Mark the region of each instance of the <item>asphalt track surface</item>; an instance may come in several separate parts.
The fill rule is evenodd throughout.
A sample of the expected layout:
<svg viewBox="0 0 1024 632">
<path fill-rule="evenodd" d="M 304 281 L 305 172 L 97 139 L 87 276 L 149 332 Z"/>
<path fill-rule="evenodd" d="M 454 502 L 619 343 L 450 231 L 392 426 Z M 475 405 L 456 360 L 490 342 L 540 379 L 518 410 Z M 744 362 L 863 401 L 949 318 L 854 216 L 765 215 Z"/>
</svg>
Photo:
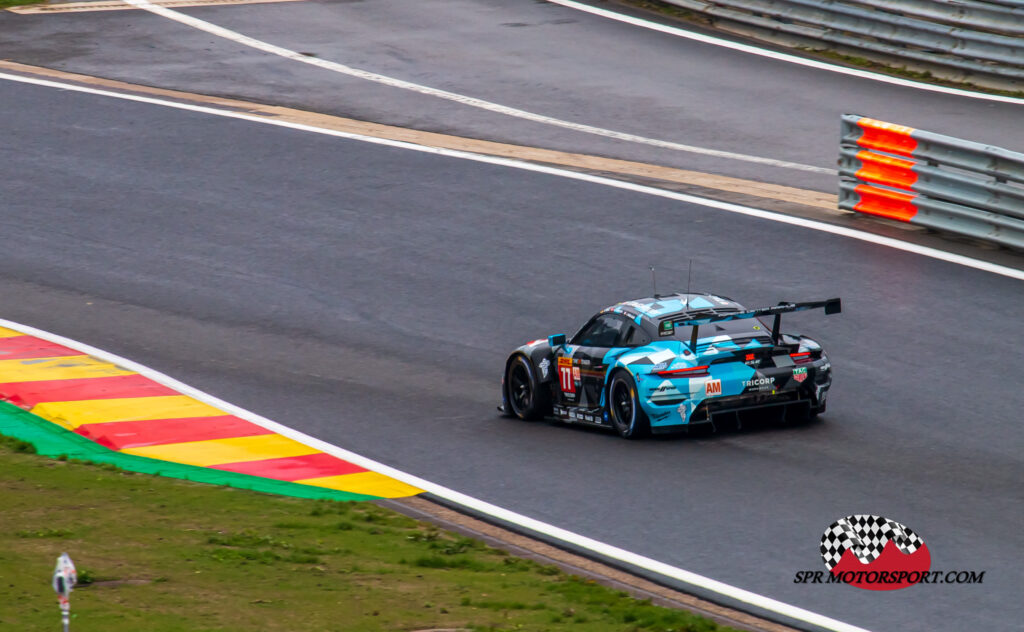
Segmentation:
<svg viewBox="0 0 1024 632">
<path fill-rule="evenodd" d="M 958 629 L 1017 620 L 1017 568 L 1008 552 L 1021 550 L 1019 391 L 1010 343 L 1019 338 L 1020 282 L 859 242 L 566 179 L 42 88 L 5 83 L 5 161 L 3 289 L 5 315 L 131 357 L 293 427 L 494 503 L 667 562 L 867 627 L 886 629 Z M 811 426 L 692 440 L 623 441 L 611 435 L 499 418 L 494 409 L 503 354 L 526 339 L 554 331 L 569 331 L 601 305 L 648 292 L 646 263 L 659 261 L 663 285 L 684 279 L 688 255 L 695 255 L 695 287 L 709 288 L 756 305 L 787 299 L 846 297 L 846 311 L 839 317 L 794 316 L 788 324 L 822 339 L 832 354 L 837 380 L 826 421 Z M 831 521 L 853 512 L 879 513 L 906 523 L 923 535 L 939 567 L 986 570 L 984 586 L 939 586 L 879 594 L 844 587 L 794 586 L 793 572 L 821 567 L 816 542 Z"/>
<path fill-rule="evenodd" d="M 1024 125 L 1019 125 L 1019 106 L 927 92 L 810 69 L 642 29 L 543 2 L 495 0 L 377 0 L 373 2 L 312 2 L 182 9 L 186 13 L 252 37 L 324 59 L 570 121 L 687 144 L 835 169 L 840 115 L 849 112 L 1019 150 L 1024 148 Z M 837 188 L 834 176 L 788 170 L 637 145 L 524 121 L 318 69 L 258 51 L 140 11 L 35 15 L 0 14 L 0 58 L 136 83 L 255 100 L 378 122 L 501 141 L 610 156 L 833 192 Z"/>
<path fill-rule="evenodd" d="M 139 361 L 272 419 L 473 496 L 642 554 L 867 628 L 915 630 L 1007 629 L 1021 619 L 1019 567 L 1022 463 L 1017 348 L 1024 295 L 1019 281 L 839 237 L 578 181 L 3 81 L 0 155 L 7 166 L 0 188 L 0 285 L 4 317 L 59 333 Z M 694 288 L 713 290 L 753 305 L 842 295 L 846 311 L 840 316 L 794 315 L 787 324 L 822 341 L 832 356 L 837 378 L 825 420 L 807 427 L 628 443 L 608 434 L 499 418 L 494 410 L 503 355 L 527 339 L 573 329 L 599 307 L 649 292 L 648 264 L 657 263 L 661 287 L 682 287 L 689 257 L 694 259 Z M 791 583 L 796 570 L 819 570 L 818 539 L 830 522 L 852 513 L 876 513 L 903 522 L 922 534 L 933 554 L 933 568 L 987 571 L 981 586 L 922 586 L 890 593 Z M 959 112 L 990 111 L 988 124 L 967 116 L 991 138 L 1005 106 L 957 101 Z M 51 65 L 88 73 L 82 61 L 107 49 L 82 39 L 78 53 Z M 277 63 L 208 40 L 211 51 L 248 58 L 254 76 Z M 171 34 L 156 18 L 127 11 L 137 29 Z M 137 80 L 111 60 L 107 77 Z M 282 85 L 307 71 L 281 66 Z M 387 7 L 394 3 L 343 3 L 332 8 Z M 44 61 L 4 50 L 3 55 L 31 64 Z M 552 8 L 523 2 L 521 15 Z M 481 3 L 485 9 L 511 12 L 505 3 Z M 0 27 L 8 44 L 13 37 L 4 15 Z M 615 34 L 650 41 L 619 26 Z M 513 136 L 517 122 L 493 132 Z M 812 154 L 771 154 L 806 161 Z M 674 45 L 655 38 L 654 51 Z M 943 96 L 917 100 L 922 109 Z M 133 29 L 111 28 L 114 39 Z"/>
</svg>

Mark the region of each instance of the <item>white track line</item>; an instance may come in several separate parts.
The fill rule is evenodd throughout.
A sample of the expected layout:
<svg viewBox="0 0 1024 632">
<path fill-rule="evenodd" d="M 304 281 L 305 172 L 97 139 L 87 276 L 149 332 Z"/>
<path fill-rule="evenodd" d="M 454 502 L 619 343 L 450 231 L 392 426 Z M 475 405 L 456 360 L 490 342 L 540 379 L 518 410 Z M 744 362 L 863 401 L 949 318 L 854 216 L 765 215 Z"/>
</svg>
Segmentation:
<svg viewBox="0 0 1024 632">
<path fill-rule="evenodd" d="M 469 509 L 590 551 L 733 599 L 783 616 L 838 632 L 869 632 L 863 629 L 657 561 L 522 515 L 412 475 L 300 432 L 217 398 L 148 367 L 89 345 L 56 334 L 0 318 L 0 326 L 20 331 L 26 334 L 81 351 L 86 354 L 136 372 L 150 379 L 214 407 L 334 456 L 401 481 Z"/>
<path fill-rule="evenodd" d="M 264 124 L 448 157 L 469 160 L 546 174 L 593 183 L 778 222 L 867 242 L 1024 281 L 1024 270 L 1009 267 L 850 228 L 711 199 L 538 164 L 462 151 L 425 146 L 407 142 L 361 135 L 303 124 L 271 119 L 243 113 L 153 98 L 4 73 L 0 73 L 0 79 L 102 96 Z"/>
<path fill-rule="evenodd" d="M 901 86 L 971 98 L 1016 104 L 1024 104 L 1023 98 L 989 94 L 951 87 L 929 84 L 873 72 L 841 66 L 788 54 L 764 49 L 686 30 L 599 8 L 571 0 L 545 0 L 551 3 L 636 26 L 695 41 L 813 68 Z"/>
<path fill-rule="evenodd" d="M 125 3 L 211 34 L 269 53 L 299 62 L 377 83 L 455 102 L 464 105 L 500 114 L 589 134 L 673 150 L 808 172 L 828 174 L 836 174 L 837 170 L 798 163 L 682 144 L 572 122 L 502 105 L 484 100 L 422 85 L 355 68 L 338 63 L 304 55 L 295 51 L 264 42 L 191 16 L 153 4 L 147 0 L 123 0 Z"/>
</svg>

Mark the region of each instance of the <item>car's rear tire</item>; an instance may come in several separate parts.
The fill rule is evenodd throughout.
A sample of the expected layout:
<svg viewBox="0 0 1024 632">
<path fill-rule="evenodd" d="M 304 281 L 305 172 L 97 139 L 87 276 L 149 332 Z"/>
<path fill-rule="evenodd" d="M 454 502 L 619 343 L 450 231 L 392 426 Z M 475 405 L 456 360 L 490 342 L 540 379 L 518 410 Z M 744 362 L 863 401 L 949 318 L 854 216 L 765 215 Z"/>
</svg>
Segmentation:
<svg viewBox="0 0 1024 632">
<path fill-rule="evenodd" d="M 533 366 L 525 356 L 517 354 L 509 361 L 506 371 L 505 385 L 507 400 L 512 413 L 523 420 L 538 420 L 551 412 L 551 400 L 550 393 L 544 385 L 537 382 Z"/>
<path fill-rule="evenodd" d="M 825 413 L 826 409 L 826 404 L 823 403 L 818 406 L 811 406 L 805 421 L 809 422 L 813 422 L 819 419 L 819 416 Z"/>
<path fill-rule="evenodd" d="M 637 389 L 634 379 L 628 372 L 620 370 L 616 372 L 610 380 L 607 392 L 606 403 L 610 421 L 613 427 L 622 437 L 630 439 L 639 438 L 647 435 L 650 429 L 648 417 L 640 405 Z"/>
</svg>

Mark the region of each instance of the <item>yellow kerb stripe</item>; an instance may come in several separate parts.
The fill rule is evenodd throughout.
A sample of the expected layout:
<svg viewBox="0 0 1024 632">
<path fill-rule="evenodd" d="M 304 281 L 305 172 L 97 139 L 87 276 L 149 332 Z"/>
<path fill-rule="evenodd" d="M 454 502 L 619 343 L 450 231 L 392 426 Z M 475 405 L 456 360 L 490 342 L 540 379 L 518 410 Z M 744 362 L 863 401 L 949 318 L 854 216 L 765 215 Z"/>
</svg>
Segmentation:
<svg viewBox="0 0 1024 632">
<path fill-rule="evenodd" d="M 318 453 L 315 449 L 280 435 L 271 434 L 254 436 L 139 447 L 121 450 L 125 453 L 178 463 L 207 467 L 222 464 L 299 456 Z"/>
<path fill-rule="evenodd" d="M 48 402 L 37 405 L 30 411 L 36 415 L 42 417 L 69 429 L 74 429 L 82 425 L 100 423 L 217 416 L 226 415 L 223 411 L 189 397 L 180 395 L 150 397 L 103 399 L 62 402 Z"/>
<path fill-rule="evenodd" d="M 407 497 L 419 494 L 424 491 L 378 473 L 369 471 L 351 474 L 299 480 L 293 482 L 309 485 L 328 488 L 338 490 L 387 498 Z"/>
<path fill-rule="evenodd" d="M 105 377 L 136 374 L 134 372 L 86 355 L 54 358 L 19 359 L 11 360 L 0 360 L 0 383 L 71 379 L 98 377 Z"/>
<path fill-rule="evenodd" d="M 26 335 L 21 332 L 6 328 L 0 326 L 0 338 L 4 338 L 21 336 Z"/>
</svg>

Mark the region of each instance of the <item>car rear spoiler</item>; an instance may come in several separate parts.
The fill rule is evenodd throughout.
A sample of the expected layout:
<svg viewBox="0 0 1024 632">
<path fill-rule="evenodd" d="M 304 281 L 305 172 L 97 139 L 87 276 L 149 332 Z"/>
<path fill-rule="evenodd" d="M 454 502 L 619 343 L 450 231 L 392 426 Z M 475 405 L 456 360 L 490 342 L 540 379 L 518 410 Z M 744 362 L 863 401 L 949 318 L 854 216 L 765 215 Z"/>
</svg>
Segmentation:
<svg viewBox="0 0 1024 632">
<path fill-rule="evenodd" d="M 798 303 L 782 302 L 775 306 L 766 307 L 743 311 L 718 313 L 712 311 L 706 314 L 693 314 L 688 318 L 673 321 L 674 326 L 692 326 L 690 345 L 691 351 L 696 352 L 696 345 L 699 326 L 715 322 L 753 318 L 770 315 L 774 317 L 771 335 L 773 344 L 778 344 L 782 314 L 820 308 L 824 308 L 826 315 L 842 313 L 841 298 L 832 298 L 823 301 L 803 302 Z"/>
</svg>

